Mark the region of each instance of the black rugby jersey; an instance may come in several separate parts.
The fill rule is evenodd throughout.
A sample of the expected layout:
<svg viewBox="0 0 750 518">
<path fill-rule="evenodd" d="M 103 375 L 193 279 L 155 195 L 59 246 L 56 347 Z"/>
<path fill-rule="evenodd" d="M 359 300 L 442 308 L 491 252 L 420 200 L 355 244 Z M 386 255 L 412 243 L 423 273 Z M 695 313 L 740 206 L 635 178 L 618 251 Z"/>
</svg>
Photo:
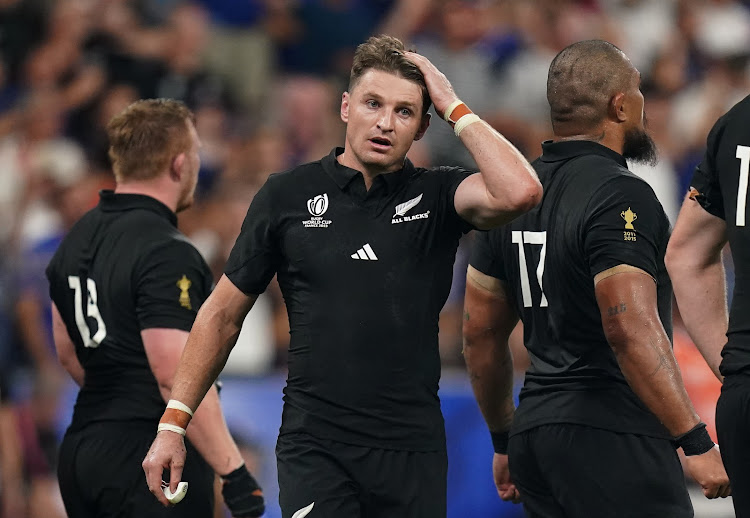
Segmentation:
<svg viewBox="0 0 750 518">
<path fill-rule="evenodd" d="M 471 228 L 456 212 L 453 199 L 458 184 L 472 173 L 458 168 L 416 169 L 407 159 L 402 170 L 377 176 L 368 192 L 361 173 L 338 164 L 336 156 L 344 151 L 339 147 L 323 159 L 271 177 L 253 200 L 226 267 L 227 277 L 246 294 L 260 294 L 276 272 L 288 311 L 291 336 L 281 433 L 302 432 L 347 443 L 380 448 L 432 451 L 444 448 L 444 427 L 437 394 L 440 369 L 438 346 L 438 316 L 450 289 L 454 258 L 460 236 Z"/>
<path fill-rule="evenodd" d="M 690 185 L 700 193 L 697 199 L 704 209 L 725 221 L 735 269 L 735 283 L 729 316 L 728 341 L 722 352 L 723 359 L 719 369 L 726 376 L 750 368 L 750 236 L 748 202 L 748 179 L 750 168 L 750 95 L 737 104 L 718 120 L 708 135 L 706 154 L 695 171 Z"/>
<path fill-rule="evenodd" d="M 51 298 L 57 307 L 76 348 L 76 354 L 85 371 L 85 381 L 76 401 L 71 429 L 79 429 L 92 422 L 145 420 L 157 423 L 163 412 L 165 404 L 149 365 L 140 334 L 141 330 L 151 328 L 190 330 L 198 309 L 210 292 L 212 282 L 210 270 L 198 252 L 178 230 L 176 216 L 170 209 L 154 198 L 135 194 L 118 194 L 102 190 L 100 202 L 73 227 L 60 246 L 47 269 Z"/>
<path fill-rule="evenodd" d="M 503 227 L 478 234 L 469 264 L 483 273 L 504 280 L 524 326 L 524 341 L 531 359 L 513 423 L 513 434 L 542 424 L 559 423 L 581 424 L 617 431 L 669 438 L 667 430 L 639 399 L 626 382 L 604 333 L 593 280 L 595 275 L 619 264 L 628 264 L 644 270 L 657 281 L 659 315 L 671 340 L 671 285 L 663 261 L 670 230 L 667 217 L 649 185 L 628 171 L 626 162 L 621 155 L 597 143 L 585 141 L 543 143 L 543 155 L 532 163 L 544 188 L 543 200 L 536 208 Z"/>
</svg>

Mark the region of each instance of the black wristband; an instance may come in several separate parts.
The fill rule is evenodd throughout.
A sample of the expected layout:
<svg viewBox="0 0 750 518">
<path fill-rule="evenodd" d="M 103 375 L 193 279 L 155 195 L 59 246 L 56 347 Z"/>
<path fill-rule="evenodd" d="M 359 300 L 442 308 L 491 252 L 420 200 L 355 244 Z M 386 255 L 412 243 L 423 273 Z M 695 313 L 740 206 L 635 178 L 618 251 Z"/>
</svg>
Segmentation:
<svg viewBox="0 0 750 518">
<path fill-rule="evenodd" d="M 263 494 L 257 482 L 249 472 L 244 464 L 230 473 L 221 477 L 222 481 L 222 494 L 226 504 L 234 518 L 256 518 L 260 516 L 264 513 L 265 509 Z"/>
<path fill-rule="evenodd" d="M 509 431 L 503 432 L 490 432 L 492 442 L 493 446 L 494 452 L 498 454 L 507 455 L 509 436 Z"/>
<path fill-rule="evenodd" d="M 690 456 L 699 455 L 707 452 L 714 447 L 714 443 L 707 431 L 705 423 L 700 422 L 688 432 L 679 436 L 674 439 L 676 446 L 682 448 L 685 455 Z"/>
</svg>

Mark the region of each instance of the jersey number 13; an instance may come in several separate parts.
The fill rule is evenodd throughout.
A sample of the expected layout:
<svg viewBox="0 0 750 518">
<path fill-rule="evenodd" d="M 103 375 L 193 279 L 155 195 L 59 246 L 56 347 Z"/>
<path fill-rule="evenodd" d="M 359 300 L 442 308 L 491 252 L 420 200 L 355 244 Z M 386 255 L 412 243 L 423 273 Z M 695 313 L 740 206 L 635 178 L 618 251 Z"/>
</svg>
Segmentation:
<svg viewBox="0 0 750 518">
<path fill-rule="evenodd" d="M 80 277 L 76 276 L 68 276 L 69 287 L 74 291 L 74 308 L 76 324 L 85 347 L 94 348 L 98 347 L 105 338 L 107 334 L 106 327 L 100 313 L 97 303 L 97 290 L 95 281 L 91 278 L 86 279 L 86 289 L 85 314 L 84 313 L 82 286 Z M 96 332 L 92 335 L 85 317 L 90 317 L 94 319 L 97 325 Z"/>
</svg>

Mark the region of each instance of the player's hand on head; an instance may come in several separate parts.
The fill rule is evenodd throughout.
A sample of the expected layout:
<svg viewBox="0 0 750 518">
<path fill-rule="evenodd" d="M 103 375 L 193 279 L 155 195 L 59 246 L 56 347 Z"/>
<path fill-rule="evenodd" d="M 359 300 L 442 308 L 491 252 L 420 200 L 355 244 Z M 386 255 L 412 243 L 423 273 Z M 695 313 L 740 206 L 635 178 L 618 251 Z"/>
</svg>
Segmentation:
<svg viewBox="0 0 750 518">
<path fill-rule="evenodd" d="M 458 100 L 458 98 L 450 82 L 442 72 L 424 56 L 413 52 L 405 52 L 406 57 L 416 65 L 424 75 L 427 89 L 438 116 L 442 117 L 446 109 L 453 103 Z"/>
<path fill-rule="evenodd" d="M 186 451 L 183 436 L 177 433 L 169 431 L 163 431 L 158 433 L 142 463 L 149 491 L 165 506 L 171 505 L 162 489 L 162 475 L 164 470 L 169 470 L 170 474 L 169 487 L 173 493 L 177 492 L 177 487 L 181 479 L 186 456 Z"/>
<path fill-rule="evenodd" d="M 724 498 L 731 495 L 731 489 L 729 479 L 722 461 L 718 446 L 715 446 L 705 453 L 699 455 L 685 456 L 685 468 L 688 472 L 702 488 L 704 494 L 708 499 L 720 498 Z"/>
<path fill-rule="evenodd" d="M 508 456 L 495 453 L 493 459 L 493 476 L 498 493 L 501 499 L 505 501 L 510 501 L 513 503 L 520 503 L 520 494 L 517 488 L 511 479 L 508 462 Z"/>
<path fill-rule="evenodd" d="M 234 518 L 257 518 L 264 514 L 265 508 L 263 493 L 258 483 L 243 464 L 243 465 L 226 475 L 221 476 L 222 482 L 222 495 L 227 506 Z"/>
</svg>

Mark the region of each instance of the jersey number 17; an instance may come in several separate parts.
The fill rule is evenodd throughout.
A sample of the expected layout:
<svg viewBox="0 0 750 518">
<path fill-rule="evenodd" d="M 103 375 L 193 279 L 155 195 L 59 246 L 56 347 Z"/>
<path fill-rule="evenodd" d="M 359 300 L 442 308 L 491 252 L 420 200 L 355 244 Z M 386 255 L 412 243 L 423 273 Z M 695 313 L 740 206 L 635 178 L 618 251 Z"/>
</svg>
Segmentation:
<svg viewBox="0 0 750 518">
<path fill-rule="evenodd" d="M 524 307 L 532 307 L 532 301 L 529 272 L 527 266 L 524 244 L 541 245 L 541 250 L 539 256 L 539 262 L 536 269 L 536 277 L 541 294 L 541 298 L 539 303 L 539 307 L 548 307 L 548 301 L 544 293 L 542 281 L 544 272 L 546 253 L 546 231 L 512 231 L 512 242 L 518 245 L 518 255 L 519 263 L 521 288 Z"/>
</svg>

